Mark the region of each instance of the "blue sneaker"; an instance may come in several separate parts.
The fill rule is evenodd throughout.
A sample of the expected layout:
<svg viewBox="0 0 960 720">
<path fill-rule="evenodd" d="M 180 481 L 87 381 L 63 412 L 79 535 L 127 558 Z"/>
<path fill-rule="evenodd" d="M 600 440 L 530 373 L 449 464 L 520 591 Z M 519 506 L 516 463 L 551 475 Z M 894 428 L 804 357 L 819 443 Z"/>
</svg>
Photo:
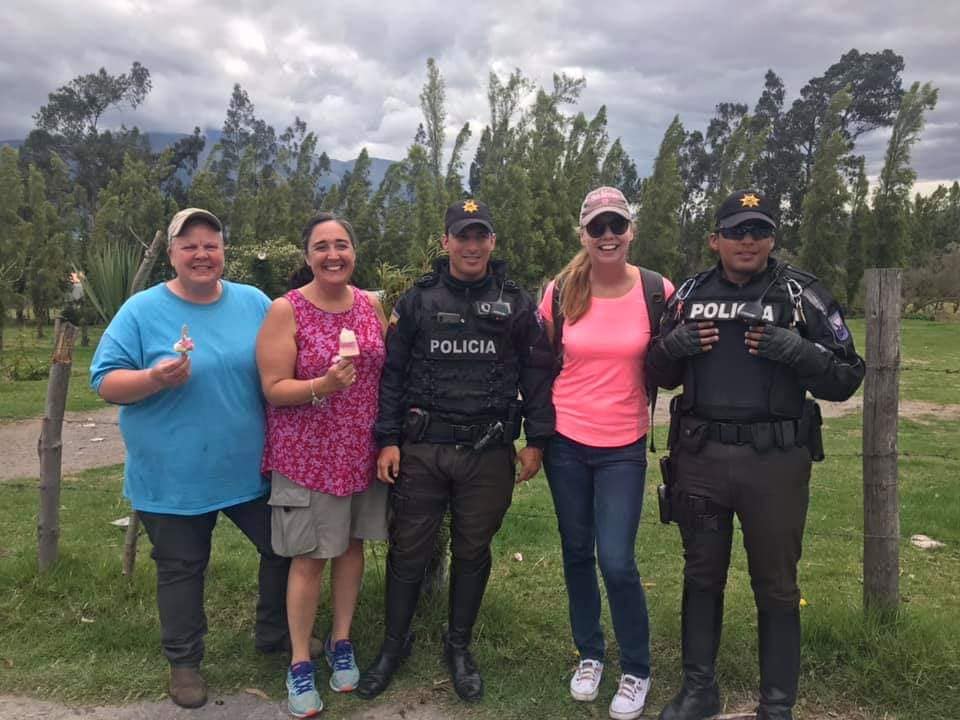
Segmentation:
<svg viewBox="0 0 960 720">
<path fill-rule="evenodd" d="M 350 692 L 358 685 L 360 674 L 355 658 L 353 646 L 350 640 L 340 640 L 331 648 L 330 643 L 331 639 L 329 636 L 324 644 L 324 654 L 332 672 L 329 684 L 332 690 L 336 692 Z"/>
<path fill-rule="evenodd" d="M 315 670 L 313 662 L 301 662 L 289 667 L 286 682 L 288 693 L 288 710 L 296 718 L 308 718 L 318 715 L 323 708 L 322 700 L 316 688 L 314 674 Z"/>
</svg>

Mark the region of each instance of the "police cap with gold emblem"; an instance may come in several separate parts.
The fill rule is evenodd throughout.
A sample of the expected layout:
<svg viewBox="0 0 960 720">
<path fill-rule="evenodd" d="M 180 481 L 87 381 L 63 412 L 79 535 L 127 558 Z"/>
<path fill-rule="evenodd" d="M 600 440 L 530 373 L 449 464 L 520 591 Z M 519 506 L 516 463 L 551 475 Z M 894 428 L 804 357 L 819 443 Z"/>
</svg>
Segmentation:
<svg viewBox="0 0 960 720">
<path fill-rule="evenodd" d="M 761 193 L 751 190 L 741 190 L 733 193 L 723 201 L 716 213 L 716 228 L 731 228 L 746 221 L 755 220 L 766 222 L 776 228 L 776 224 L 773 218 L 773 207 Z"/>
<path fill-rule="evenodd" d="M 455 235 L 471 225 L 481 225 L 491 233 L 495 233 L 489 209 L 485 203 L 472 199 L 464 199 L 451 204 L 445 213 L 445 233 Z"/>
</svg>

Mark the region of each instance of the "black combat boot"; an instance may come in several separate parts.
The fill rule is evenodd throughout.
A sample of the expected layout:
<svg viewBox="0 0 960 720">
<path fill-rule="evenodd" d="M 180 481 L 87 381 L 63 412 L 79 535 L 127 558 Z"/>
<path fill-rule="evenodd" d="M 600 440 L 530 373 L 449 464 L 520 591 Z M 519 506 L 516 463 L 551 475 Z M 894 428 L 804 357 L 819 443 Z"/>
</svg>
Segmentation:
<svg viewBox="0 0 960 720">
<path fill-rule="evenodd" d="M 792 708 L 796 701 L 800 664 L 801 629 L 798 607 L 788 610 L 758 611 L 758 641 L 760 676 L 760 702 L 756 716 L 757 720 L 792 720 Z"/>
<path fill-rule="evenodd" d="M 694 589 L 684 584 L 682 604 L 682 649 L 683 683 L 680 691 L 660 713 L 659 720 L 706 720 L 718 714 L 721 708 L 715 674 L 715 663 L 721 635 L 723 610 L 723 593 L 706 592 Z"/>
<path fill-rule="evenodd" d="M 413 637 L 409 629 L 416 608 L 420 593 L 421 580 L 413 582 L 405 581 L 397 577 L 388 560 L 386 574 L 385 636 L 379 654 L 370 666 L 363 672 L 354 694 L 364 699 L 373 699 L 387 689 L 395 673 L 404 659 L 408 657 L 412 651 Z"/>
<path fill-rule="evenodd" d="M 444 639 L 444 656 L 457 694 L 463 701 L 474 702 L 482 699 L 484 688 L 482 677 L 469 650 L 473 627 L 478 614 L 491 569 L 491 563 L 489 553 L 481 562 L 469 565 L 453 559 L 450 580 L 448 629 Z"/>
</svg>

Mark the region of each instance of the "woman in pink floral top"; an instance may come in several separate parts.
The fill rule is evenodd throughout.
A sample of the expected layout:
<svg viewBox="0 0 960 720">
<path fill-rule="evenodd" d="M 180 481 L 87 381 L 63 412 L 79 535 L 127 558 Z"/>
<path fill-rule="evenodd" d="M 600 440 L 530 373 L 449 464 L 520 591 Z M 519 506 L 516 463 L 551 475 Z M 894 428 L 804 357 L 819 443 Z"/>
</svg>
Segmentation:
<svg viewBox="0 0 960 720">
<path fill-rule="evenodd" d="M 355 265 L 356 238 L 348 222 L 320 213 L 309 222 L 303 233 L 304 257 L 314 279 L 273 302 L 257 341 L 257 361 L 267 402 L 267 439 L 262 469 L 272 477 L 272 543 L 277 554 L 292 557 L 287 594 L 287 610 L 293 656 L 287 678 L 289 709 L 300 718 L 319 712 L 323 705 L 316 690 L 309 645 L 320 594 L 322 571 L 330 558 L 334 625 L 324 647 L 333 672 L 329 685 L 337 692 L 350 692 L 359 677 L 350 639 L 350 629 L 364 567 L 363 539 L 386 540 L 387 487 L 375 480 L 376 446 L 372 431 L 377 412 L 379 380 L 385 357 L 384 336 L 386 320 L 377 296 L 349 285 Z M 340 337 L 343 329 L 354 332 L 360 355 L 341 358 Z"/>
</svg>

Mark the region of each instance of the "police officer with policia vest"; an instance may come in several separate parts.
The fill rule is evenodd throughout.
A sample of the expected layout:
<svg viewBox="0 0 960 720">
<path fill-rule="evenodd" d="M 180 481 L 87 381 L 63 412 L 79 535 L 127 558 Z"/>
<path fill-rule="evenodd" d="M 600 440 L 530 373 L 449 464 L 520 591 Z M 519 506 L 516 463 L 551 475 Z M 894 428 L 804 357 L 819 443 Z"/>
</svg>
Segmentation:
<svg viewBox="0 0 960 720">
<path fill-rule="evenodd" d="M 865 372 L 838 304 L 816 277 L 770 257 L 776 227 L 768 201 L 757 191 L 738 191 L 729 196 L 716 212 L 716 228 L 707 241 L 720 263 L 681 284 L 668 303 L 659 338 L 652 344 L 646 363 L 648 377 L 659 386 L 684 389 L 671 403 L 670 453 L 661 490 L 661 520 L 679 523 L 685 558 L 682 606 L 682 689 L 660 715 L 660 720 L 700 720 L 713 717 L 721 708 L 715 674 L 715 663 L 721 632 L 724 590 L 730 557 L 734 512 L 739 518 L 757 610 L 760 677 L 758 720 L 789 720 L 797 693 L 801 638 L 797 570 L 808 503 L 811 460 L 823 460 L 818 405 L 805 394 L 835 402 L 849 398 L 860 385 Z"/>
<path fill-rule="evenodd" d="M 506 263 L 489 259 L 497 241 L 489 211 L 485 204 L 468 198 L 447 209 L 442 244 L 448 256 L 437 259 L 434 272 L 421 277 L 397 304 L 388 329 L 386 362 L 381 380 L 379 415 L 374 429 L 381 449 L 378 461 L 378 479 L 391 485 L 392 518 L 386 572 L 385 637 L 378 657 L 362 676 L 356 694 L 369 699 L 386 690 L 401 661 L 411 652 L 410 626 L 441 523 L 448 507 L 452 515 L 448 629 L 444 637 L 444 655 L 458 696 L 465 701 L 480 700 L 484 683 L 468 648 L 491 568 L 490 544 L 511 502 L 514 484 L 531 478 L 541 467 L 542 449 L 554 431 L 555 416 L 551 396 L 554 356 L 532 297 L 506 277 Z M 515 454 L 514 445 L 523 421 L 527 446 Z"/>
</svg>

